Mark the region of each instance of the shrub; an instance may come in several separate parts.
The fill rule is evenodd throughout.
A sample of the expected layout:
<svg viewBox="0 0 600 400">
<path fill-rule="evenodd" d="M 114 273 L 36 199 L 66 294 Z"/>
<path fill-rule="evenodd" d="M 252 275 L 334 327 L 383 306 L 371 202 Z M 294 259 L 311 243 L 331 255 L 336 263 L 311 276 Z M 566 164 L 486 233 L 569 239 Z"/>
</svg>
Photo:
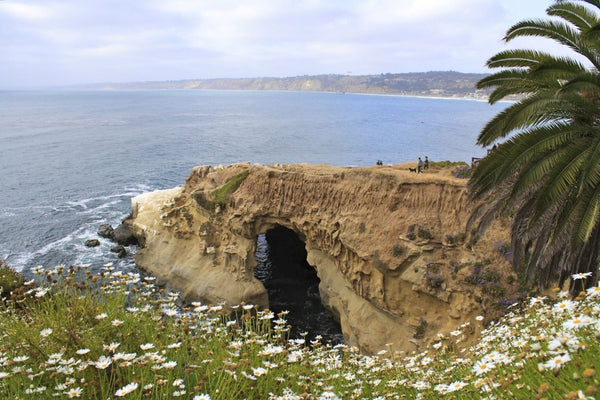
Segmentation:
<svg viewBox="0 0 600 400">
<path fill-rule="evenodd" d="M 459 165 L 453 172 L 454 177 L 463 179 L 467 179 L 471 177 L 473 171 L 469 166 L 465 165 Z"/>
<path fill-rule="evenodd" d="M 398 257 L 403 254 L 404 250 L 402 246 L 398 244 L 395 244 L 393 247 L 392 252 L 394 257 Z"/>
<path fill-rule="evenodd" d="M 411 225 L 410 227 L 409 225 L 408 231 L 406 235 L 406 237 L 410 240 L 415 240 L 417 236 L 416 237 L 415 230 L 415 225 Z"/>
<path fill-rule="evenodd" d="M 420 226 L 419 225 L 417 234 L 419 238 L 428 239 L 433 239 L 433 236 L 430 231 Z"/>
<path fill-rule="evenodd" d="M 414 337 L 417 338 L 421 338 L 423 337 L 428 324 L 424 317 L 420 317 L 419 320 L 418 324 L 415 331 Z"/>
<path fill-rule="evenodd" d="M 22 287 L 25 281 L 24 277 L 7 264 L 5 261 L 0 259 L 0 294 L 3 299 L 9 297 L 12 292 L 18 288 Z"/>
</svg>

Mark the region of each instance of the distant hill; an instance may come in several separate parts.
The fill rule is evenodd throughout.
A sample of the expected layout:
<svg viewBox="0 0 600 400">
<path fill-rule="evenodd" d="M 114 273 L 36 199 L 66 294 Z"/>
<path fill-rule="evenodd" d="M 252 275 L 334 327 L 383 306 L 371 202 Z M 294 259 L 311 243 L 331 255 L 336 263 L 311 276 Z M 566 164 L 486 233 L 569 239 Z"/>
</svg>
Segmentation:
<svg viewBox="0 0 600 400">
<path fill-rule="evenodd" d="M 271 90 L 294 91 L 316 91 L 346 93 L 390 94 L 401 95 L 443 97 L 486 99 L 490 91 L 482 91 L 475 88 L 477 82 L 488 74 L 464 73 L 452 71 L 433 71 L 421 73 L 407 73 L 352 76 L 348 75 L 326 75 L 304 76 L 277 78 L 273 77 L 252 78 L 212 79 L 201 79 L 154 82 L 115 83 L 96 85 L 92 87 L 107 89 L 193 89 L 216 90 Z"/>
</svg>

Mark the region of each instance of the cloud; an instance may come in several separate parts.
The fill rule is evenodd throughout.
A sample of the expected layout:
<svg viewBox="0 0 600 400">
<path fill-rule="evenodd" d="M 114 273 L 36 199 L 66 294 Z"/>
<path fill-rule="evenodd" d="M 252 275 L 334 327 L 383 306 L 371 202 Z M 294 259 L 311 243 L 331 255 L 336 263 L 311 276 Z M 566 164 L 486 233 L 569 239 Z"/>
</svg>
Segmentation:
<svg viewBox="0 0 600 400">
<path fill-rule="evenodd" d="M 515 11 L 525 7 L 522 0 L 318 0 L 200 0 L 191 2 L 186 0 L 107 0 L 90 2 L 77 0 L 39 0 L 32 4 L 21 1 L 0 1 L 0 49 L 6 61 L 0 66 L 0 87 L 18 83 L 26 84 L 170 79 L 257 76 L 281 76 L 326 73 L 362 73 L 401 72 L 451 69 L 469 72 L 483 72 L 486 59 L 502 48 L 501 38 L 508 27 L 522 18 Z M 527 8 L 536 3 L 542 16 L 550 0 L 527 0 Z"/>
</svg>

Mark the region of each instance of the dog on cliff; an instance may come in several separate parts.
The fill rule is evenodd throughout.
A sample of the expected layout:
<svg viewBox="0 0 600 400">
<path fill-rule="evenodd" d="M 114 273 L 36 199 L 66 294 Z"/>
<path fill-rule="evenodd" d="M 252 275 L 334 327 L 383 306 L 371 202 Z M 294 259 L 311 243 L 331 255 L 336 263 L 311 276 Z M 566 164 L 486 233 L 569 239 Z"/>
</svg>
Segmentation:
<svg viewBox="0 0 600 400">
<path fill-rule="evenodd" d="M 417 168 L 410 168 L 409 166 L 409 172 L 415 172 L 416 173 L 417 172 Z"/>
</svg>

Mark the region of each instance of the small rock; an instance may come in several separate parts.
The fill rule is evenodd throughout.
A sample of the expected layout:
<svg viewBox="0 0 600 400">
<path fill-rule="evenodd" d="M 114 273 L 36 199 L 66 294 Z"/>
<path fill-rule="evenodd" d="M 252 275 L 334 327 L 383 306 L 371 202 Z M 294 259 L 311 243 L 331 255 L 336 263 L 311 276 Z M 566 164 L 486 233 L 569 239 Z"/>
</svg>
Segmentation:
<svg viewBox="0 0 600 400">
<path fill-rule="evenodd" d="M 127 251 L 123 245 L 119 245 L 112 247 L 110 250 L 111 252 L 118 253 L 118 257 L 121 258 L 123 258 L 127 256 Z"/>
<path fill-rule="evenodd" d="M 96 247 L 100 245 L 100 243 L 98 239 L 89 239 L 84 242 L 85 246 L 90 247 Z"/>
<path fill-rule="evenodd" d="M 124 246 L 138 243 L 136 237 L 135 237 L 131 228 L 128 224 L 122 223 L 115 230 L 114 228 L 114 233 L 113 240 L 119 244 Z"/>
<path fill-rule="evenodd" d="M 99 236 L 110 239 L 112 240 L 114 235 L 114 231 L 113 227 L 109 224 L 103 224 L 99 227 L 97 232 Z"/>
</svg>

